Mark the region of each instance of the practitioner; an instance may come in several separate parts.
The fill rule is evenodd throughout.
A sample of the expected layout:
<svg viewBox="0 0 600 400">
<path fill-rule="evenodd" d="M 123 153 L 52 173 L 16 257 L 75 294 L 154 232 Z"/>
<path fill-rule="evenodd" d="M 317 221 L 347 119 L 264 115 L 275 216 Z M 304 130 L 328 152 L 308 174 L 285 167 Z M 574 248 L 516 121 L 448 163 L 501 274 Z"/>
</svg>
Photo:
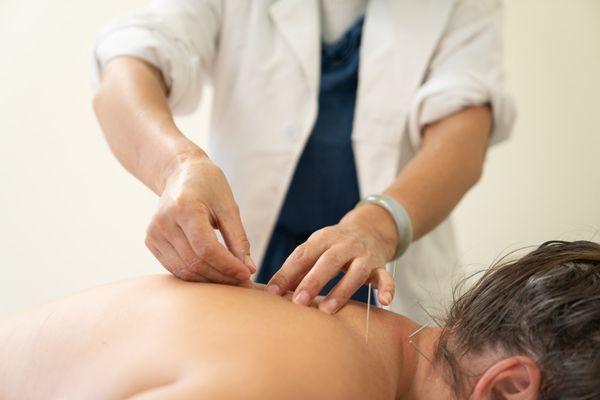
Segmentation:
<svg viewBox="0 0 600 400">
<path fill-rule="evenodd" d="M 449 215 L 465 193 L 479 180 L 488 146 L 507 137 L 514 119 L 513 104 L 502 88 L 501 3 L 495 0 L 346 0 L 279 0 L 257 1 L 214 0 L 153 0 L 146 8 L 113 22 L 99 34 L 95 47 L 95 74 L 99 87 L 93 105 L 110 147 L 124 167 L 160 196 L 159 206 L 147 229 L 146 245 L 164 267 L 183 280 L 240 284 L 254 275 L 255 281 L 268 284 L 267 291 L 281 295 L 293 289 L 295 302 L 307 306 L 320 293 L 327 296 L 320 309 L 332 314 L 352 296 L 363 301 L 368 295 L 363 284 L 373 281 L 380 304 L 420 320 L 426 319 L 416 301 L 438 304 L 449 299 L 457 255 Z M 205 86 L 213 87 L 213 94 L 209 149 L 200 148 L 176 126 L 171 113 L 195 111 Z M 392 260 L 397 260 L 394 281 L 384 267 Z M 225 240 L 221 245 L 212 229 L 218 229 Z"/>
</svg>

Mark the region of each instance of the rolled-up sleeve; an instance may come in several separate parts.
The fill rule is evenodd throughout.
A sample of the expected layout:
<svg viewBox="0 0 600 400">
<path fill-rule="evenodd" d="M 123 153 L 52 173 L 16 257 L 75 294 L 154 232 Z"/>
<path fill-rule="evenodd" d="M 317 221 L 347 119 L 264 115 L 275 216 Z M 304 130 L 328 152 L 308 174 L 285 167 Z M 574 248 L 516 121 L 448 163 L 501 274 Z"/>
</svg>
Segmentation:
<svg viewBox="0 0 600 400">
<path fill-rule="evenodd" d="M 207 82 L 215 54 L 221 18 L 221 6 L 218 0 L 155 0 L 142 10 L 116 20 L 111 23 L 97 35 L 93 52 L 93 81 L 96 88 L 100 85 L 102 69 L 111 58 L 126 55 L 142 59 L 160 70 L 167 86 L 169 105 L 173 112 L 180 114 L 188 113 L 196 109 L 201 97 L 203 83 Z"/>
<path fill-rule="evenodd" d="M 493 128 L 489 144 L 498 143 L 509 136 L 515 120 L 516 112 L 512 98 L 503 90 L 502 43 L 501 37 L 502 9 L 500 1 L 490 0 L 464 0 L 457 2 L 445 31 L 437 47 L 423 84 L 417 91 L 411 105 L 409 120 L 409 127 L 411 142 L 417 149 L 421 143 L 423 127 L 470 106 L 490 104 L 493 112 Z"/>
</svg>

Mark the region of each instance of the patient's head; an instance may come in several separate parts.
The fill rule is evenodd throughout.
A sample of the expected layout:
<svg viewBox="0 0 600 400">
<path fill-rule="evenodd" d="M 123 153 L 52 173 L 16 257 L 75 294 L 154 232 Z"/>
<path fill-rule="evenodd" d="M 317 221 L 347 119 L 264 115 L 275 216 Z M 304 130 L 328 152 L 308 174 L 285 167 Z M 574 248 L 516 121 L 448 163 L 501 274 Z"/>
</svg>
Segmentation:
<svg viewBox="0 0 600 400">
<path fill-rule="evenodd" d="M 469 290 L 457 300 L 450 311 L 447 325 L 442 334 L 436 356 L 458 398 L 491 399 L 600 399 L 600 245 L 588 241 L 568 242 L 547 242 L 523 258 L 494 266 Z"/>
</svg>

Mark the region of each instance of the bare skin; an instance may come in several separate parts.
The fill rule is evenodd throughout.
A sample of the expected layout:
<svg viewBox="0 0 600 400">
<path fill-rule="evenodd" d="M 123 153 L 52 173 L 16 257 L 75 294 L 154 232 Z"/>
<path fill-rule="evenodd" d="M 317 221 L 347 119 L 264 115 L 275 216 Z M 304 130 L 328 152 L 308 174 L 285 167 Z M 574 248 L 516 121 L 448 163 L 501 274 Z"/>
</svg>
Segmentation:
<svg viewBox="0 0 600 400">
<path fill-rule="evenodd" d="M 407 337 L 419 326 L 406 318 L 381 310 L 372 310 L 369 340 L 365 341 L 364 323 L 365 305 L 352 302 L 333 316 L 312 308 L 301 307 L 290 301 L 290 297 L 273 296 L 260 290 L 222 285 L 187 283 L 168 276 L 151 276 L 103 286 L 54 302 L 24 313 L 19 313 L 0 319 L 0 399 L 6 399 L 173 399 L 199 398 L 208 399 L 364 399 L 367 394 L 369 399 L 444 399 L 448 389 L 432 367 L 409 346 Z M 417 336 L 418 346 L 429 354 L 438 334 L 437 330 L 427 329 Z"/>
<path fill-rule="evenodd" d="M 159 206 L 147 229 L 145 244 L 167 270 L 182 279 L 190 281 L 233 283 L 248 281 L 257 268 L 250 257 L 249 245 L 233 195 L 224 174 L 208 157 L 205 152 L 183 135 L 176 126 L 168 106 L 166 88 L 160 72 L 144 62 L 130 57 L 117 57 L 108 64 L 103 72 L 102 87 L 94 99 L 94 108 L 110 148 L 124 167 L 160 197 Z M 213 228 L 218 228 L 225 239 L 227 247 L 220 244 L 215 235 Z"/>
<path fill-rule="evenodd" d="M 159 70 L 138 59 L 122 55 L 109 61 L 103 70 L 102 85 L 94 100 L 95 111 L 110 148 L 123 166 L 160 197 L 159 208 L 147 228 L 146 245 L 165 268 L 181 279 L 193 281 L 229 283 L 247 282 L 256 267 L 250 255 L 250 247 L 232 191 L 220 168 L 210 161 L 206 153 L 184 135 L 176 126 L 168 106 L 166 85 Z M 385 269 L 385 263 L 393 256 L 398 240 L 394 222 L 386 211 L 375 205 L 367 205 L 348 212 L 338 224 L 319 230 L 293 252 L 269 283 L 269 292 L 283 294 L 290 290 L 295 290 L 294 302 L 304 305 L 310 304 L 327 282 L 341 270 L 345 272 L 344 279 L 331 291 L 320 309 L 333 314 L 366 282 L 372 282 L 377 289 L 380 303 L 389 305 L 395 292 L 393 279 Z M 423 128 L 421 147 L 415 156 L 400 172 L 396 179 L 384 192 L 403 204 L 411 218 L 415 240 L 428 233 L 447 217 L 463 196 L 480 179 L 492 124 L 491 108 L 485 105 L 466 109 Z M 226 243 L 226 248 L 217 241 L 212 228 L 220 229 Z"/>
<path fill-rule="evenodd" d="M 269 292 L 284 293 L 288 290 L 295 290 L 294 301 L 300 304 L 309 304 L 318 294 L 327 282 L 341 270 L 345 270 L 345 277 L 330 291 L 321 309 L 332 314 L 347 301 L 365 282 L 372 280 L 378 289 L 378 300 L 385 305 L 390 303 L 395 292 L 393 279 L 385 269 L 385 262 L 391 259 L 398 241 L 395 223 L 385 210 L 375 205 L 365 205 L 349 211 L 338 224 L 317 231 L 291 254 L 280 269 L 269 282 Z M 471 187 L 478 182 L 482 173 L 492 122 L 490 106 L 469 108 L 443 119 L 424 128 L 421 148 L 413 158 L 400 172 L 396 179 L 384 192 L 404 206 L 411 219 L 413 228 L 413 240 L 417 240 L 432 230 L 446 218 Z M 270 290 L 273 285 L 277 288 Z"/>
</svg>

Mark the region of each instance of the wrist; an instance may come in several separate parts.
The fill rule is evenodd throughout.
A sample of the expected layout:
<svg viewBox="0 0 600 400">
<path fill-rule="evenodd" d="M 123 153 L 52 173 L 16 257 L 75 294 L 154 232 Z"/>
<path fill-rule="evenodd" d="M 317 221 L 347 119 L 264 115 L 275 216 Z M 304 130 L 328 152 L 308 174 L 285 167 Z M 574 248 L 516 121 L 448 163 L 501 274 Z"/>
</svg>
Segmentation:
<svg viewBox="0 0 600 400">
<path fill-rule="evenodd" d="M 177 174 L 188 165 L 193 163 L 210 161 L 208 155 L 199 147 L 187 139 L 185 139 L 172 144 L 171 146 L 170 156 L 166 158 L 164 164 L 159 172 L 156 186 L 158 195 L 163 192 L 166 184 L 172 176 Z"/>
<path fill-rule="evenodd" d="M 373 204 L 365 204 L 352 210 L 346 214 L 340 223 L 356 223 L 368 230 L 371 234 L 376 242 L 382 246 L 386 260 L 391 260 L 395 253 L 398 241 L 398 232 L 393 218 L 385 209 Z"/>
</svg>

